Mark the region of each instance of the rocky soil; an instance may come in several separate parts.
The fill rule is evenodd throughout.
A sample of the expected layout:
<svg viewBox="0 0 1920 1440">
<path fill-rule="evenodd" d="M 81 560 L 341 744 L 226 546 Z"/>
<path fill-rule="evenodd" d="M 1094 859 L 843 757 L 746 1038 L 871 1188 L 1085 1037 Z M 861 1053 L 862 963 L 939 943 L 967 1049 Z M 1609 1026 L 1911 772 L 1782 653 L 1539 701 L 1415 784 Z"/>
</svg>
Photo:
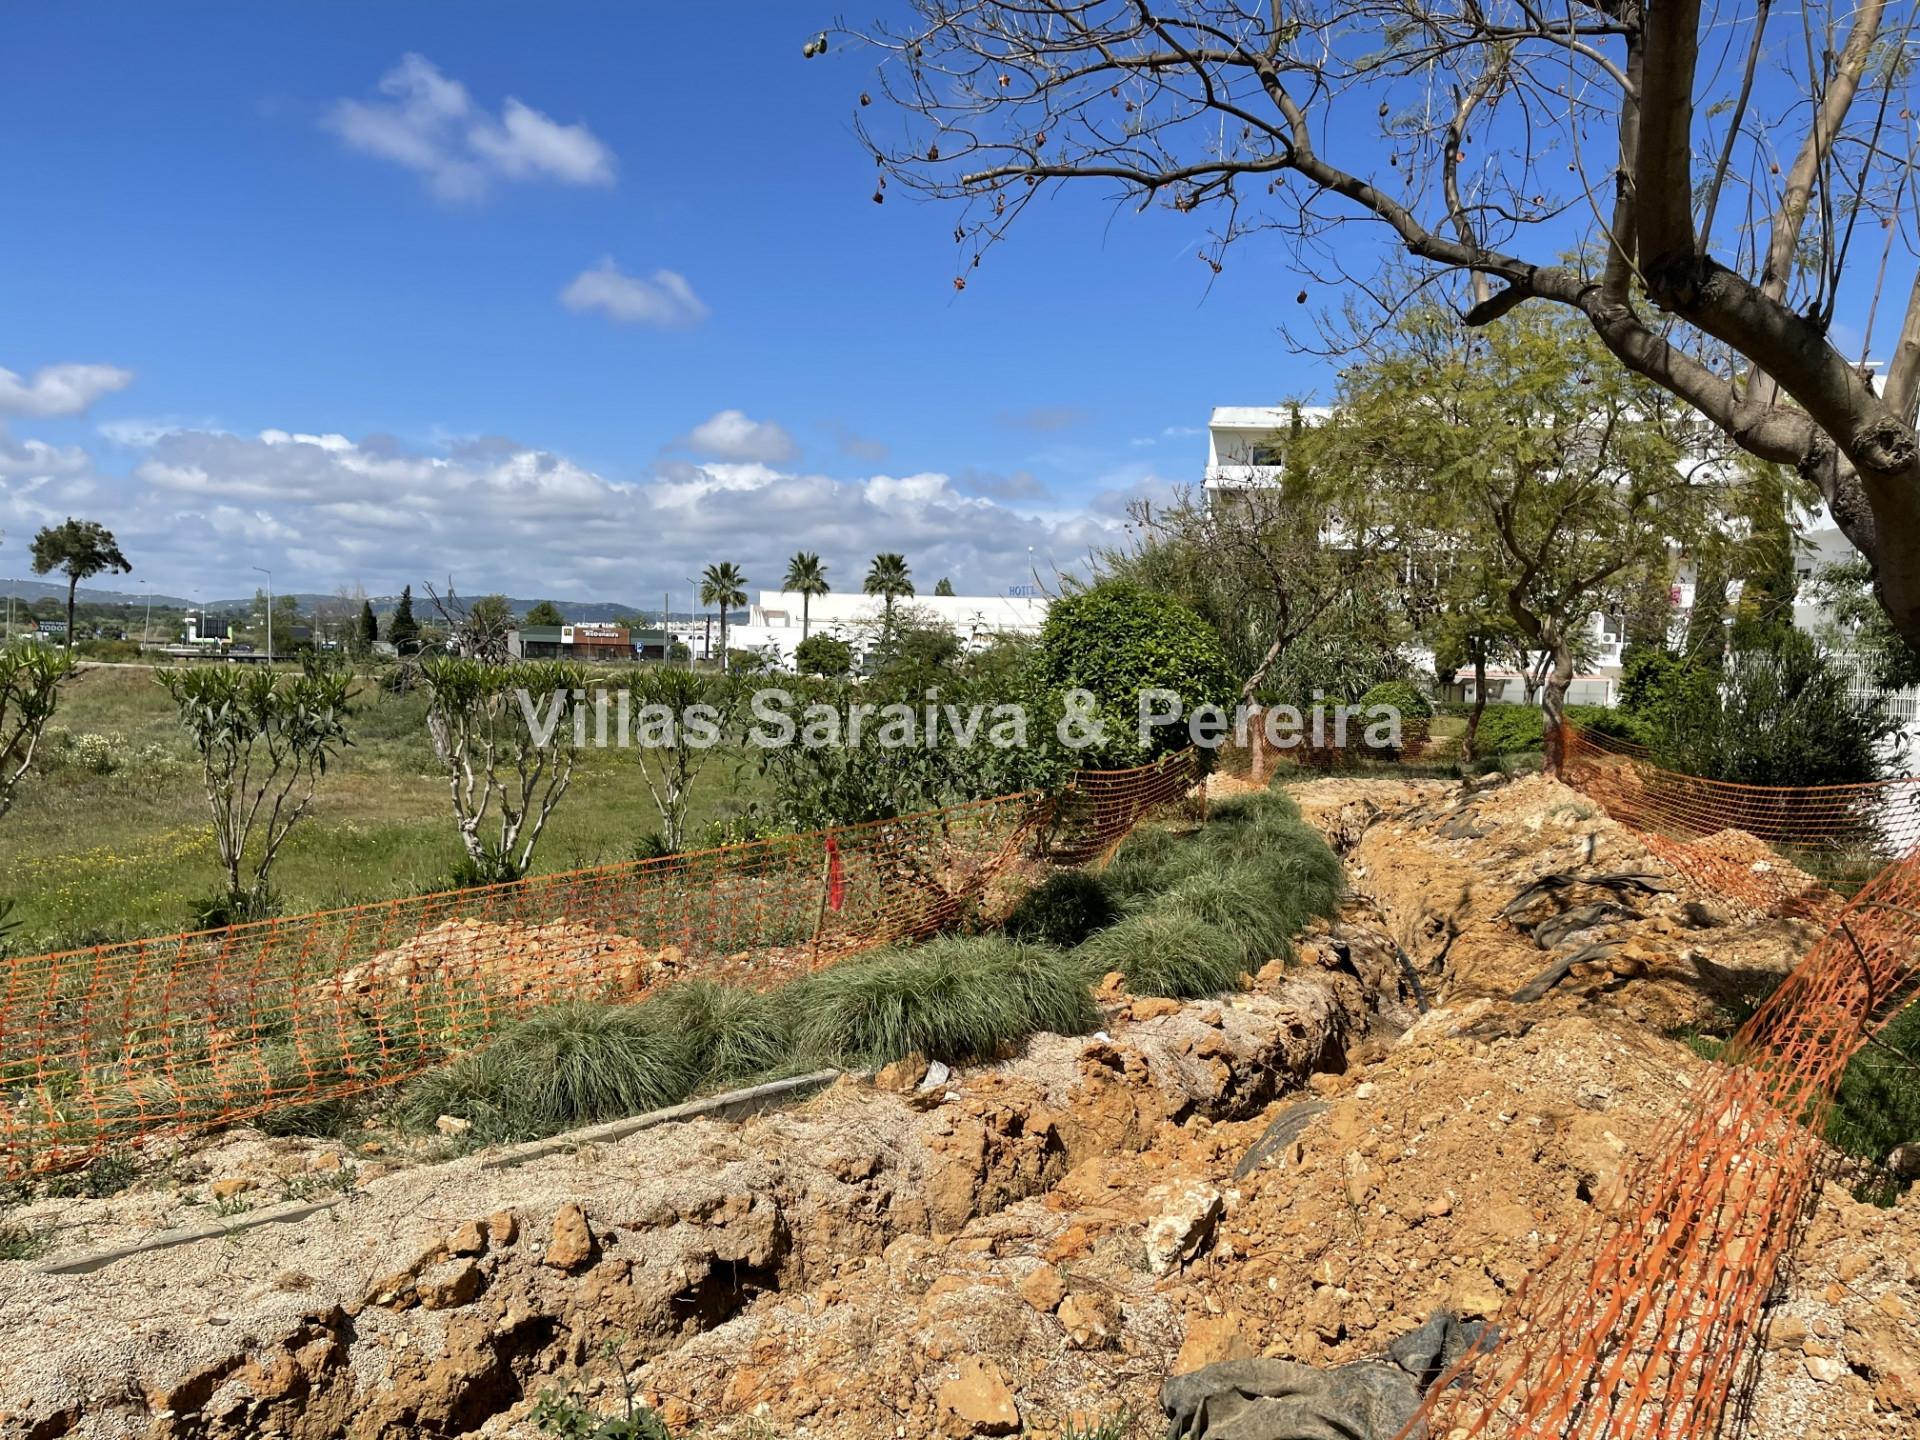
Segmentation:
<svg viewBox="0 0 1920 1440">
<path fill-rule="evenodd" d="M 1483 786 L 1334 779 L 1300 786 L 1302 807 L 1345 854 L 1353 893 L 1338 921 L 1240 995 L 1185 1005 L 1104 992 L 1107 1028 L 1095 1037 L 1041 1037 L 1006 1062 L 949 1074 L 913 1061 L 747 1122 L 699 1120 L 503 1167 L 486 1153 L 416 1164 L 333 1142 L 271 1141 L 242 1132 L 179 1154 L 171 1174 L 106 1200 L 42 1201 L 12 1218 L 59 1229 L 48 1256 L 0 1265 L 0 1437 L 533 1435 L 539 1396 L 570 1394 L 596 1413 L 619 1414 L 629 1387 L 681 1431 L 721 1436 L 1050 1435 L 1126 1414 L 1139 1435 L 1160 1433 L 1154 1399 L 1166 1373 L 1260 1353 L 1322 1363 L 1374 1354 L 1438 1305 L 1496 1318 L 1544 1251 L 1613 1193 L 1622 1172 L 1702 1080 L 1706 1068 L 1671 1031 L 1724 1028 L 1729 1012 L 1791 965 L 1813 936 L 1803 921 L 1739 918 L 1694 893 L 1578 795 L 1538 778 Z M 1920 1191 L 1890 1211 L 1856 1204 L 1838 1182 L 1826 1187 L 1776 1307 L 1742 1433 L 1763 1438 L 1920 1436 Z M 89 1251 L 216 1208 L 236 1227 L 280 1197 L 327 1209 L 70 1275 L 45 1271 Z"/>
</svg>

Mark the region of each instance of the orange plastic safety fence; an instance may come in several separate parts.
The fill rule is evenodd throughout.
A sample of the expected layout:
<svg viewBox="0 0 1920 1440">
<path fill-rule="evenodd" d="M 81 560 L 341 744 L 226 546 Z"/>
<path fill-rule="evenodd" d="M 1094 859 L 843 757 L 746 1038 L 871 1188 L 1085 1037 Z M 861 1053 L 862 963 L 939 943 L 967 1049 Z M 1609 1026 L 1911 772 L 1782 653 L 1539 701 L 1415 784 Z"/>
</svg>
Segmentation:
<svg viewBox="0 0 1920 1440">
<path fill-rule="evenodd" d="M 1080 864 L 1103 856 L 1121 841 L 1145 815 L 1188 804 L 1194 797 L 1200 769 L 1195 751 L 1185 750 L 1167 756 L 1153 765 L 1124 770 L 1080 772 L 1057 806 L 1047 845 L 1048 857 L 1063 864 Z"/>
<path fill-rule="evenodd" d="M 953 923 L 1022 852 L 1070 862 L 1106 851 L 1152 810 L 1183 800 L 1194 781 L 1189 754 L 1131 771 L 1083 772 L 1060 798 L 1021 793 L 858 826 L 771 838 L 750 844 L 201 932 L 8 960 L 0 970 L 0 1173 L 56 1170 L 163 1131 L 228 1124 L 287 1107 L 338 1099 L 404 1079 L 480 1039 L 529 1008 L 566 997 L 628 999 L 687 975 L 766 986 L 864 949 L 926 935 Z"/>
<path fill-rule="evenodd" d="M 1757 1329 L 1830 1154 L 1820 1135 L 1847 1063 L 1920 990 L 1920 832 L 1913 779 L 1855 786 L 1770 789 L 1709 781 L 1660 769 L 1639 747 L 1569 726 L 1562 777 L 1631 828 L 1703 894 L 1754 912 L 1817 914 L 1832 924 L 1801 965 L 1730 1042 L 1708 1090 L 1657 1139 L 1612 1193 L 1596 1196 L 1594 1218 L 1527 1281 L 1501 1320 L 1505 1335 L 1485 1354 L 1471 1356 L 1437 1386 L 1405 1435 L 1532 1440 L 1701 1440 L 1718 1434 L 1751 1378 Z M 1849 883 L 1873 875 L 1848 903 L 1819 877 Z"/>
<path fill-rule="evenodd" d="M 1920 856 L 1888 867 L 1837 914 L 1833 928 L 1730 1043 L 1710 1090 L 1655 1143 L 1613 1195 L 1596 1197 L 1596 1219 L 1526 1284 L 1504 1322 L 1508 1333 L 1489 1356 L 1468 1360 L 1452 1385 L 1436 1386 L 1422 1420 L 1431 1436 L 1633 1440 L 1716 1436 L 1755 1354 L 1753 1342 L 1768 1296 L 1795 1241 L 1827 1152 L 1820 1131 L 1848 1060 L 1908 1002 L 1920 985 Z"/>
<path fill-rule="evenodd" d="M 1576 726 L 1566 727 L 1562 779 L 1602 806 L 1610 816 L 1645 836 L 1649 847 L 1701 891 L 1750 913 L 1832 915 L 1839 905 L 1836 890 L 1851 891 L 1920 842 L 1920 777 L 1824 787 L 1760 787 L 1703 779 L 1656 767 L 1644 748 Z"/>
</svg>

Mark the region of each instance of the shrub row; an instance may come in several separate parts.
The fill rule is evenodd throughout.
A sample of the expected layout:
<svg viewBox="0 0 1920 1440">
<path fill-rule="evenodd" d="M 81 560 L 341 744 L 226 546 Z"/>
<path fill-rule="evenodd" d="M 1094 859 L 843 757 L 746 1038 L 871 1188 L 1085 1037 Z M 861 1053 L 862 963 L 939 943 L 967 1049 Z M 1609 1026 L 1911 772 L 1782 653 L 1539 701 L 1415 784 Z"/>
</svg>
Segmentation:
<svg viewBox="0 0 1920 1440">
<path fill-rule="evenodd" d="M 1148 828 L 1127 840 L 1104 873 L 1060 872 L 1028 892 L 1001 934 L 950 935 L 853 959 L 766 993 L 700 981 L 684 982 L 643 1001 L 618 1005 L 577 1002 L 546 1007 L 461 1057 L 414 1080 L 401 1098 L 401 1119 L 426 1129 L 443 1113 L 469 1120 L 475 1140 L 489 1143 L 529 1138 L 673 1104 L 704 1088 L 828 1066 L 870 1069 L 916 1053 L 947 1062 L 999 1056 L 1036 1032 L 1086 1033 L 1101 1021 L 1091 988 L 1106 972 L 1120 971 L 1135 994 L 1185 998 L 1222 992 L 1269 959 L 1289 956 L 1292 936 L 1314 915 L 1331 913 L 1341 894 L 1340 863 L 1284 796 L 1270 792 L 1224 802 L 1195 835 Z"/>
</svg>

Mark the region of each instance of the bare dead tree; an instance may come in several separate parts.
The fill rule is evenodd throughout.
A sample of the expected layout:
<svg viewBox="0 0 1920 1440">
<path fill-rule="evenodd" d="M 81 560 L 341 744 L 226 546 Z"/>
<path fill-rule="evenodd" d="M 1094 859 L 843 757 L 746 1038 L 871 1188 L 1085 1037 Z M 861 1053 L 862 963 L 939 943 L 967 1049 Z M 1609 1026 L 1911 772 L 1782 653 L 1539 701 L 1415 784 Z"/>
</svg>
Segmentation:
<svg viewBox="0 0 1920 1440">
<path fill-rule="evenodd" d="M 1388 300 L 1392 250 L 1454 285 L 1463 323 L 1486 327 L 1532 299 L 1578 310 L 1618 362 L 1688 403 L 1753 456 L 1794 466 L 1820 489 L 1838 526 L 1874 566 L 1880 603 L 1908 642 L 1920 644 L 1920 451 L 1920 267 L 1910 173 L 1918 145 L 1911 98 L 1914 5 L 1880 0 L 1813 0 L 1789 12 L 1752 0 L 1297 0 L 914 0 L 914 23 L 857 35 L 884 51 L 877 86 L 890 106 L 859 127 L 887 177 L 911 192 L 960 203 L 958 286 L 1051 181 L 1106 180 L 1126 200 L 1212 216 L 1200 257 L 1217 272 L 1234 243 L 1262 234 L 1280 238 L 1305 272 Z M 1866 337 L 1887 298 L 1900 308 L 1897 339 L 1878 387 L 1865 356 L 1842 353 L 1836 314 Z M 1354 221 L 1378 223 L 1378 246 L 1351 232 Z M 1884 232 L 1877 257 L 1857 243 L 1877 228 Z"/>
<path fill-rule="evenodd" d="M 429 581 L 422 586 L 447 632 L 446 653 L 501 665 L 509 659 L 508 637 L 515 624 L 515 616 L 500 596 L 484 596 L 472 601 L 461 601 L 450 577 L 446 593 L 443 597 Z"/>
</svg>

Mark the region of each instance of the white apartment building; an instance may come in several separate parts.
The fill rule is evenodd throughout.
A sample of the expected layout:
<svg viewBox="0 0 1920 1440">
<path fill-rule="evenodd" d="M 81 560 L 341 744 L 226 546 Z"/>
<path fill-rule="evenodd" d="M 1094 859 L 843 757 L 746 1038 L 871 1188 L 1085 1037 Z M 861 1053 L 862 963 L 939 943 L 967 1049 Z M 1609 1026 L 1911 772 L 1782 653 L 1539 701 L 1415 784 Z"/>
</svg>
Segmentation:
<svg viewBox="0 0 1920 1440">
<path fill-rule="evenodd" d="M 1333 412 L 1327 407 L 1281 405 L 1215 407 L 1208 422 L 1208 453 L 1204 484 L 1209 503 L 1230 503 L 1234 495 L 1283 482 L 1287 441 L 1300 427 L 1321 422 Z M 1621 617 L 1599 614 L 1590 618 L 1591 634 L 1583 649 L 1591 659 L 1569 687 L 1569 704 L 1612 705 L 1616 701 L 1625 636 Z M 1503 667 L 1488 670 L 1489 700 L 1524 704 L 1533 688 L 1531 676 L 1523 670 Z M 1670 598 L 1678 628 L 1683 629 L 1694 600 L 1694 573 L 1691 561 L 1682 555 Z M 1807 566 L 1830 563 L 1829 545 L 1821 541 L 1819 557 L 1801 561 L 1803 580 L 1813 573 Z M 1415 664 L 1431 674 L 1431 652 L 1415 651 Z M 1832 536 L 1845 551 L 1845 541 L 1829 528 L 1806 537 Z M 1464 698 L 1474 698 L 1471 677 L 1464 677 Z"/>
<path fill-rule="evenodd" d="M 1005 596 L 952 596 L 918 595 L 896 601 L 896 606 L 919 617 L 948 624 L 966 649 L 977 648 L 999 634 L 1036 635 L 1045 621 L 1050 601 L 1036 586 L 1018 586 Z M 763 590 L 751 607 L 749 622 L 729 627 L 728 644 L 734 650 L 756 650 L 770 655 L 782 668 L 793 668 L 795 651 L 803 636 L 803 597 L 797 592 Z M 806 634 L 828 634 L 846 641 L 854 650 L 857 663 L 880 636 L 885 606 L 879 597 L 849 591 L 811 597 L 806 603 Z"/>
</svg>

